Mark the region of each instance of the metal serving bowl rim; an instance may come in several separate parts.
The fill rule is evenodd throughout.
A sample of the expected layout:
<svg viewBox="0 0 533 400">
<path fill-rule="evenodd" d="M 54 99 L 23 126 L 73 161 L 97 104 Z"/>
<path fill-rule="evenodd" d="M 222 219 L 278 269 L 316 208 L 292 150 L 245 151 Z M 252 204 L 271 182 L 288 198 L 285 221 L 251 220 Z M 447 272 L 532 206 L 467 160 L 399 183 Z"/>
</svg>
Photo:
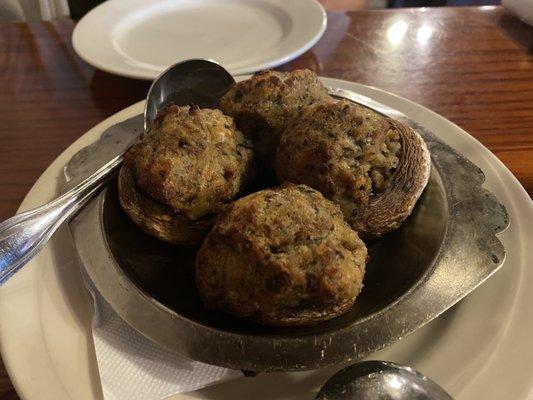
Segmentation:
<svg viewBox="0 0 533 400">
<path fill-rule="evenodd" d="M 495 235 L 505 229 L 509 222 L 506 210 L 491 193 L 482 187 L 484 175 L 480 169 L 413 120 L 401 121 L 407 123 L 421 134 L 430 150 L 433 168 L 437 171 L 446 195 L 448 218 L 442 245 L 431 265 L 413 286 L 389 305 L 344 327 L 301 337 L 262 335 L 232 332 L 211 327 L 183 316 L 152 298 L 129 279 L 113 258 L 105 237 L 102 219 L 105 193 L 99 194 L 70 224 L 82 264 L 99 291 L 121 317 L 144 335 L 162 345 L 196 360 L 231 368 L 257 371 L 302 370 L 324 367 L 361 358 L 398 340 L 435 318 L 469 293 L 501 267 L 505 257 L 504 247 Z M 438 282 L 448 276 L 457 277 L 459 273 L 468 273 L 459 280 L 452 280 L 453 285 L 449 286 Z M 358 328 L 364 327 L 375 335 L 371 338 L 367 337 L 361 343 Z M 387 318 L 396 315 L 410 315 L 412 319 L 400 322 Z M 342 91 L 343 97 L 347 96 L 354 92 Z M 429 297 L 433 300 L 430 305 L 425 302 Z M 475 267 L 463 268 L 472 263 Z M 404 116 L 396 115 L 401 120 Z"/>
</svg>

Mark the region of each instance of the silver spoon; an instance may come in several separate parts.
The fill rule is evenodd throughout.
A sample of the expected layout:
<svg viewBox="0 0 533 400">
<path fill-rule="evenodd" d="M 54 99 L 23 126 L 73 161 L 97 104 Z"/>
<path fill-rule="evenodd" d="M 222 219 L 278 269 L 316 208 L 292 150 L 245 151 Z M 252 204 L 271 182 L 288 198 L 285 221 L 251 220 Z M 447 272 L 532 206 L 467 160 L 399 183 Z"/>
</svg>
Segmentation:
<svg viewBox="0 0 533 400">
<path fill-rule="evenodd" d="M 70 190 L 47 204 L 17 215 L 8 219 L 0 224 L 0 286 L 5 282 L 34 256 L 47 242 L 60 225 L 82 208 L 89 199 L 93 197 L 120 165 L 123 159 L 122 154 L 111 160 Z M 156 79 L 148 91 L 144 113 L 144 127 L 145 133 L 151 127 L 158 111 L 172 103 L 179 105 L 195 104 L 203 108 L 213 108 L 218 100 L 235 82 L 231 75 L 222 67 L 214 62 L 206 60 L 189 60 L 171 66 Z"/>
<path fill-rule="evenodd" d="M 437 384 L 422 374 L 408 367 L 390 362 L 378 361 L 365 361 L 350 366 L 338 372 L 327 381 L 315 398 L 317 400 L 452 400 L 454 399 Z"/>
</svg>

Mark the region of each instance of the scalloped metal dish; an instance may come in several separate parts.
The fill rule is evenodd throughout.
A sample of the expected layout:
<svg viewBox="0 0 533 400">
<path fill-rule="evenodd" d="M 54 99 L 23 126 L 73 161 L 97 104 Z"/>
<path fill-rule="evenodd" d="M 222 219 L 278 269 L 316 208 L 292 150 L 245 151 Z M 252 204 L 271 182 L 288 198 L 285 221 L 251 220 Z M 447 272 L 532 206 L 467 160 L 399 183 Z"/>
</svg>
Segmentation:
<svg viewBox="0 0 533 400">
<path fill-rule="evenodd" d="M 354 308 L 342 316 L 314 327 L 278 329 L 258 326 L 243 320 L 203 310 L 194 289 L 193 271 L 194 249 L 167 246 L 145 235 L 122 215 L 113 183 L 93 200 L 70 224 L 82 264 L 98 290 L 120 316 L 137 330 L 160 345 L 196 360 L 229 368 L 256 371 L 288 371 L 320 368 L 361 358 L 404 337 L 438 316 L 464 297 L 500 268 L 504 261 L 506 251 L 495 235 L 509 225 L 508 213 L 492 194 L 482 187 L 485 178 L 481 170 L 424 128 L 397 111 L 366 97 L 341 89 L 330 89 L 332 95 L 353 101 L 408 124 L 422 135 L 431 153 L 432 171 L 429 184 L 412 215 L 398 231 L 370 244 L 370 253 L 373 259 L 365 281 L 365 286 Z M 94 144 L 82 150 L 71 160 L 65 172 L 71 184 L 103 161 L 124 148 L 142 127 L 142 116 L 137 116 L 119 124 Z"/>
</svg>

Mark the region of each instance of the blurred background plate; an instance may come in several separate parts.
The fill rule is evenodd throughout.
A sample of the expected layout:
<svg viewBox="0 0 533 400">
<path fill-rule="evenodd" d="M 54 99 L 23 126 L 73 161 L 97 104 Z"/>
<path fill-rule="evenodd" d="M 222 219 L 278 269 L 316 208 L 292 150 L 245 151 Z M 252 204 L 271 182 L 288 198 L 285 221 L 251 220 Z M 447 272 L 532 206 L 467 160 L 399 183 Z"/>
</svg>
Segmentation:
<svg viewBox="0 0 533 400">
<path fill-rule="evenodd" d="M 170 65 L 181 60 L 196 58 L 206 58 L 215 59 L 234 75 L 246 74 L 276 66 L 296 58 L 314 45 L 321 37 L 326 27 L 326 12 L 316 0 L 179 0 L 114 0 L 105 2 L 95 8 L 80 20 L 73 33 L 73 46 L 77 54 L 91 65 L 108 72 L 128 77 L 152 80 Z"/>
</svg>

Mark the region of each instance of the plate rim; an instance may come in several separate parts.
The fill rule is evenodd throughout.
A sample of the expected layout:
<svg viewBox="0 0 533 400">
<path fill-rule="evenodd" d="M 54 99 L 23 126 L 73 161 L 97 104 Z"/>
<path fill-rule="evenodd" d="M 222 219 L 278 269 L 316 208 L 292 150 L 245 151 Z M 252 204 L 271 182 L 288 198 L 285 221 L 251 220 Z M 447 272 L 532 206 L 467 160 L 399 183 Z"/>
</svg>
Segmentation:
<svg viewBox="0 0 533 400">
<path fill-rule="evenodd" d="M 91 20 L 100 13 L 105 13 L 108 8 L 116 7 L 121 1 L 126 4 L 126 0 L 110 0 L 102 3 L 93 9 L 79 20 L 72 33 L 71 40 L 73 48 L 77 55 L 85 62 L 105 72 L 129 78 L 147 80 L 154 80 L 167 66 L 160 71 L 137 67 L 128 67 L 127 63 L 121 62 L 121 66 L 110 66 L 94 55 L 90 54 L 90 51 L 82 43 L 84 39 L 84 30 L 91 29 Z M 256 72 L 262 70 L 276 67 L 292 60 L 301 55 L 313 47 L 322 37 L 327 27 L 327 14 L 323 6 L 316 0 L 298 0 L 302 4 L 307 4 L 308 9 L 312 9 L 321 15 L 321 21 L 320 26 L 316 25 L 314 35 L 304 42 L 297 48 L 292 51 L 260 63 L 256 63 L 248 66 L 228 70 L 235 76 L 239 76 Z M 150 0 L 145 6 L 151 6 L 166 2 L 170 0 Z M 279 3 L 279 0 L 254 0 L 270 4 Z M 114 27 L 120 23 L 120 19 L 115 21 Z M 116 52 L 117 60 L 123 58 Z M 300 17 L 297 13 L 295 17 Z"/>
<path fill-rule="evenodd" d="M 371 91 L 370 97 L 386 96 L 391 101 L 400 101 L 404 107 L 411 109 L 407 114 L 415 119 L 421 118 L 425 115 L 430 118 L 446 124 L 457 138 L 466 145 L 473 146 L 482 152 L 482 157 L 488 157 L 490 164 L 495 166 L 508 182 L 494 182 L 506 189 L 511 189 L 516 195 L 513 199 L 507 198 L 509 211 L 516 212 L 518 205 L 522 207 L 527 206 L 531 207 L 521 216 L 529 219 L 533 218 L 533 203 L 525 190 L 503 163 L 499 160 L 475 138 L 450 121 L 428 109 L 409 100 L 385 91 L 373 87 L 335 79 L 327 79 L 334 84 L 354 90 Z M 65 150 L 45 171 L 36 182 L 22 203 L 19 212 L 35 205 L 51 194 L 40 194 L 39 191 L 45 184 L 46 179 L 55 179 L 65 164 L 76 151 L 94 141 L 101 132 L 114 123 L 124 119 L 138 110 L 142 110 L 142 101 L 116 113 L 89 130 Z M 15 366 L 17 357 L 16 347 L 13 342 L 14 337 L 8 337 L 4 326 L 11 321 L 6 314 L 0 313 L 0 347 L 6 368 L 14 386 L 21 397 L 29 399 L 29 393 L 42 389 L 52 390 L 51 383 L 47 381 L 42 388 L 31 388 L 27 386 L 28 382 L 35 382 L 28 378 L 24 371 L 16 370 Z M 40 277 L 40 270 L 35 267 L 40 258 L 36 258 L 15 277 L 0 289 L 0 306 L 9 301 L 9 288 L 14 287 L 18 288 L 20 283 L 24 286 Z M 524 268 L 526 258 L 532 259 L 531 255 L 523 252 L 516 256 L 525 257 L 519 266 L 521 274 L 528 272 Z M 527 289 L 522 276 L 520 276 L 522 300 L 527 299 Z M 31 297 L 35 295 L 33 288 L 29 287 L 25 296 Z M 522 228 L 520 223 L 513 218 L 513 225 Z M 507 327 L 511 322 L 512 314 L 506 322 Z M 513 301 L 513 305 L 519 301 L 517 296 Z M 526 315 L 527 310 L 523 310 L 522 314 Z M 529 315 L 529 324 L 533 320 Z M 67 391 L 62 391 L 67 397 Z"/>
</svg>

